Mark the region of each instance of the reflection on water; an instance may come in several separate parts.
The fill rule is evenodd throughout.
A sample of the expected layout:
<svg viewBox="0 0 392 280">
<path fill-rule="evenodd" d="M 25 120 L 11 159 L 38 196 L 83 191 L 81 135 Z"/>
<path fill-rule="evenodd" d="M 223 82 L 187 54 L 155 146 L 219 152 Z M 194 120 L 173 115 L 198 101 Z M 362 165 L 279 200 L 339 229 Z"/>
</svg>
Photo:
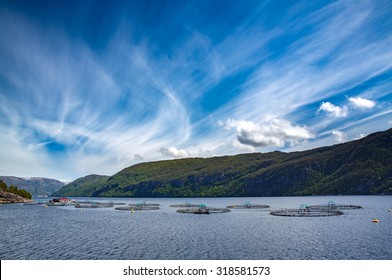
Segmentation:
<svg viewBox="0 0 392 280">
<path fill-rule="evenodd" d="M 227 198 L 145 199 L 146 201 L 160 204 L 160 210 L 135 212 L 125 211 L 117 211 L 112 208 L 82 209 L 67 207 L 22 206 L 18 204 L 0 206 L 0 259 L 176 259 L 388 259 L 392 259 L 392 213 L 387 211 L 392 207 L 392 196 L 338 196 L 336 197 L 284 197 L 262 198 Z M 233 209 L 228 213 L 204 215 L 181 214 L 168 205 L 186 203 L 203 203 L 211 207 L 225 207 L 232 204 L 242 204 L 249 201 L 255 204 L 268 204 L 274 209 L 299 207 L 300 204 L 324 204 L 331 200 L 343 204 L 355 204 L 362 205 L 364 209 L 344 211 L 345 215 L 330 217 L 295 218 L 271 216 L 268 209 Z M 118 199 L 76 198 L 108 202 L 136 203 L 142 199 Z M 373 218 L 379 219 L 380 223 L 372 223 Z"/>
</svg>

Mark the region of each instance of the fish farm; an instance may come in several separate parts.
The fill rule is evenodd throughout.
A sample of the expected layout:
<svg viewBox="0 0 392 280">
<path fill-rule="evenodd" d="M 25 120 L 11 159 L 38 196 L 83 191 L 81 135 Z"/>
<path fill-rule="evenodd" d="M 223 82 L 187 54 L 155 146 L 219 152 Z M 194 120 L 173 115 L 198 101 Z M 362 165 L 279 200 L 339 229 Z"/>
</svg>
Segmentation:
<svg viewBox="0 0 392 280">
<path fill-rule="evenodd" d="M 144 206 L 142 207 L 151 206 L 160 206 L 160 204 L 154 203 L 148 203 L 144 201 L 142 202 L 138 202 L 134 204 L 127 204 L 130 206 L 139 207 Z"/>
<path fill-rule="evenodd" d="M 75 208 L 108 208 L 113 207 L 113 204 L 109 203 L 83 203 L 79 204 L 79 203 L 75 205 Z"/>
<path fill-rule="evenodd" d="M 199 204 L 191 204 L 188 202 L 183 203 L 185 204 L 178 204 L 170 205 L 170 207 L 179 208 L 187 208 L 194 207 L 198 207 L 201 205 Z"/>
<path fill-rule="evenodd" d="M 47 206 L 74 206 L 75 204 L 76 203 L 66 202 L 50 202 L 45 205 Z"/>
<path fill-rule="evenodd" d="M 308 206 L 309 209 L 316 210 L 346 210 L 357 209 L 361 209 L 364 207 L 357 205 L 353 205 L 337 204 L 333 201 L 329 201 L 329 203 L 324 205 L 314 205 Z"/>
<path fill-rule="evenodd" d="M 268 205 L 266 205 L 252 204 L 248 201 L 243 204 L 233 204 L 226 207 L 226 208 L 237 209 L 261 209 L 270 208 L 270 206 Z"/>
<path fill-rule="evenodd" d="M 344 214 L 343 212 L 338 210 L 332 209 L 312 209 L 305 204 L 302 204 L 299 209 L 286 209 L 274 210 L 269 213 L 274 216 L 296 217 L 321 217 L 332 216 L 336 216 Z"/>
<path fill-rule="evenodd" d="M 197 206 L 199 207 L 190 207 L 183 209 L 179 209 L 175 212 L 189 214 L 206 214 L 225 213 L 230 212 L 230 210 L 225 208 L 211 208 L 207 207 L 203 204 L 201 204 Z"/>
<path fill-rule="evenodd" d="M 116 207 L 115 210 L 119 210 L 134 211 L 152 210 L 156 210 L 161 209 L 157 206 L 119 206 L 121 207 Z"/>
</svg>

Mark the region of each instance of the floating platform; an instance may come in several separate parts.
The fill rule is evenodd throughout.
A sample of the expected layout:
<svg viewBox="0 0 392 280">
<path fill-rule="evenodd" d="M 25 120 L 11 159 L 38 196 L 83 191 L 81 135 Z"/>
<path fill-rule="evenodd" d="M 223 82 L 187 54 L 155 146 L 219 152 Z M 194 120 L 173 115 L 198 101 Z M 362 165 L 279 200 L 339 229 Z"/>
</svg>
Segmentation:
<svg viewBox="0 0 392 280">
<path fill-rule="evenodd" d="M 116 207 L 115 210 L 119 210 L 132 211 L 137 211 L 152 210 L 156 210 L 161 209 L 157 206 L 119 206 L 121 207 Z"/>
<path fill-rule="evenodd" d="M 332 216 L 336 216 L 344 214 L 344 213 L 338 210 L 328 209 L 312 209 L 305 204 L 302 204 L 299 209 L 286 209 L 274 210 L 270 212 L 270 214 L 275 216 L 296 217 L 321 217 Z"/>
<path fill-rule="evenodd" d="M 187 202 L 183 203 L 185 204 L 178 204 L 170 205 L 170 207 L 181 208 L 199 207 L 201 205 L 199 204 L 191 204 Z"/>
<path fill-rule="evenodd" d="M 175 212 L 181 213 L 192 214 L 206 214 L 225 213 L 230 212 L 230 210 L 226 208 L 213 208 L 207 207 L 203 204 L 199 205 L 197 206 L 199 207 L 190 207 L 183 209 L 179 209 Z"/>
<path fill-rule="evenodd" d="M 308 206 L 309 209 L 314 210 L 345 210 L 358 209 L 362 209 L 363 207 L 359 205 L 338 204 L 337 204 L 333 201 L 329 201 L 329 203 L 328 204 L 320 205 L 314 205 Z"/>
<path fill-rule="evenodd" d="M 79 204 L 79 203 L 75 205 L 75 208 L 108 208 L 113 207 L 113 204 L 109 203 L 85 203 Z"/>
<path fill-rule="evenodd" d="M 243 204 L 233 204 L 226 207 L 226 208 L 237 209 L 261 209 L 270 208 L 270 206 L 268 205 L 266 205 L 252 204 L 248 201 Z"/>
<path fill-rule="evenodd" d="M 144 201 L 142 202 L 138 202 L 134 204 L 127 204 L 130 206 L 140 207 L 141 206 L 145 207 L 148 206 L 160 206 L 160 204 L 156 203 L 148 203 Z"/>
<path fill-rule="evenodd" d="M 50 202 L 45 205 L 47 206 L 75 206 L 75 203 L 71 202 L 73 203 L 67 202 L 68 203 L 60 202 Z"/>
<path fill-rule="evenodd" d="M 119 205 L 125 205 L 125 203 L 115 203 L 111 201 L 107 202 L 93 201 L 75 201 L 75 206 L 79 204 L 80 205 L 82 206 L 87 205 L 97 205 L 95 204 L 102 205 L 112 205 L 110 206 Z M 86 207 L 77 207 L 80 208 L 92 208 L 88 206 Z"/>
</svg>

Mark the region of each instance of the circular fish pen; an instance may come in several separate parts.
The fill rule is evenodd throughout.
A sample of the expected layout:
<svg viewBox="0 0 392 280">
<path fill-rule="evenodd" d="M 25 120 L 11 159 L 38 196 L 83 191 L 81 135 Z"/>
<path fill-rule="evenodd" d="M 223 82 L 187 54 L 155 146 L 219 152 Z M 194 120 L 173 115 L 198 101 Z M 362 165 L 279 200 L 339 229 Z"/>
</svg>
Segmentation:
<svg viewBox="0 0 392 280">
<path fill-rule="evenodd" d="M 334 216 L 338 216 L 344 214 L 344 213 L 338 210 L 328 209 L 325 210 L 321 209 L 313 209 L 309 208 L 306 204 L 302 204 L 299 209 L 286 209 L 274 210 L 269 213 L 274 216 L 295 217 L 321 217 Z"/>
<path fill-rule="evenodd" d="M 106 204 L 114 206 L 115 205 L 125 205 L 125 203 L 115 202 L 111 201 L 107 202 L 91 201 L 85 200 L 87 201 L 75 201 L 76 204 L 84 205 L 87 204 Z"/>
<path fill-rule="evenodd" d="M 119 206 L 121 207 L 116 207 L 115 210 L 119 210 L 132 211 L 137 211 L 152 210 L 156 210 L 161 209 L 157 206 Z"/>
<path fill-rule="evenodd" d="M 128 204 L 129 206 L 136 207 L 141 207 L 156 206 L 160 206 L 160 204 L 156 203 L 148 203 L 144 201 L 143 202 L 139 202 L 132 204 Z"/>
<path fill-rule="evenodd" d="M 268 205 L 266 205 L 252 204 L 248 201 L 243 204 L 233 204 L 226 207 L 226 208 L 237 209 L 263 209 L 270 208 L 270 206 Z"/>
<path fill-rule="evenodd" d="M 328 204 L 320 205 L 314 205 L 308 206 L 309 209 L 314 210 L 347 210 L 358 209 L 362 209 L 363 207 L 359 205 L 353 205 L 337 204 L 333 201 L 329 201 L 329 203 Z"/>
<path fill-rule="evenodd" d="M 69 202 L 50 202 L 45 205 L 47 206 L 75 206 L 75 203 Z"/>
<path fill-rule="evenodd" d="M 75 207 L 76 208 L 109 208 L 113 207 L 113 204 L 109 203 L 84 203 L 80 204 L 76 204 Z"/>
<path fill-rule="evenodd" d="M 201 205 L 199 204 L 191 204 L 188 202 L 183 203 L 185 204 L 178 204 L 170 205 L 170 207 L 179 208 L 187 208 L 194 207 L 198 207 Z"/>
<path fill-rule="evenodd" d="M 183 209 L 179 209 L 175 212 L 189 214 L 208 214 L 225 213 L 230 212 L 230 210 L 225 208 L 211 208 L 207 207 L 203 204 L 201 204 L 197 206 L 199 207 L 190 207 Z"/>
</svg>

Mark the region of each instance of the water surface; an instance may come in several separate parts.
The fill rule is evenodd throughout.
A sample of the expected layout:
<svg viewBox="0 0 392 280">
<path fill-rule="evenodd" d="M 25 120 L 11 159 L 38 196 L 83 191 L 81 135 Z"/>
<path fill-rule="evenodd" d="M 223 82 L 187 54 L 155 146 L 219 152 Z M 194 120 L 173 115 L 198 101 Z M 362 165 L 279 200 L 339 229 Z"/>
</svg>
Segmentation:
<svg viewBox="0 0 392 280">
<path fill-rule="evenodd" d="M 287 259 L 392 259 L 392 213 L 386 210 L 392 208 L 392 196 L 345 196 L 323 197 L 216 198 L 193 198 L 183 199 L 175 198 L 143 199 L 149 202 L 161 204 L 160 210 L 135 212 L 119 211 L 112 208 L 96 209 L 81 209 L 70 207 L 23 206 L 16 204 L 0 206 L 0 259 L 113 259 L 117 260 L 128 259 Z M 311 217 L 307 218 L 279 217 L 270 215 L 268 210 L 250 210 L 234 209 L 229 213 L 205 215 L 180 214 L 168 205 L 187 202 L 194 203 L 204 203 L 208 206 L 217 207 L 224 207 L 233 203 L 241 204 L 248 200 L 254 204 L 269 204 L 273 209 L 297 207 L 301 204 L 324 204 L 331 200 L 339 204 L 361 204 L 365 209 L 344 211 L 344 215 L 332 217 Z M 135 203 L 142 200 L 138 199 L 74 198 L 80 200 L 86 199 L 106 202 L 110 201 L 130 203 Z M 380 223 L 372 223 L 373 217 L 378 218 Z"/>
</svg>

